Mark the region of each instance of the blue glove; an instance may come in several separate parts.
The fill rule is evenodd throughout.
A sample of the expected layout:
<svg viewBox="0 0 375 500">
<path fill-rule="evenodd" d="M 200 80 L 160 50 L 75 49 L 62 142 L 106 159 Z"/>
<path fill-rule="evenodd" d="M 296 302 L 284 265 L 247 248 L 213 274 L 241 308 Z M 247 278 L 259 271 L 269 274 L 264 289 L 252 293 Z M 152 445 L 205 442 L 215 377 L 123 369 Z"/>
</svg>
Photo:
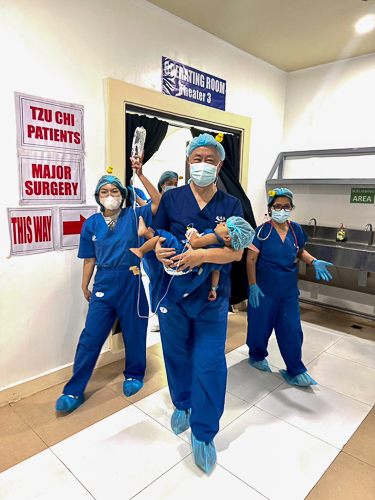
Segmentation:
<svg viewBox="0 0 375 500">
<path fill-rule="evenodd" d="M 326 266 L 333 266 L 333 264 L 331 263 L 319 260 L 314 260 L 313 263 L 314 266 L 316 271 L 316 277 L 319 281 L 320 277 L 326 281 L 328 281 L 333 278 L 326 268 Z"/>
<path fill-rule="evenodd" d="M 258 286 L 259 285 L 254 285 L 249 287 L 249 304 L 253 307 L 258 307 L 259 305 L 259 296 L 264 297 L 264 295 L 263 293 Z"/>
</svg>

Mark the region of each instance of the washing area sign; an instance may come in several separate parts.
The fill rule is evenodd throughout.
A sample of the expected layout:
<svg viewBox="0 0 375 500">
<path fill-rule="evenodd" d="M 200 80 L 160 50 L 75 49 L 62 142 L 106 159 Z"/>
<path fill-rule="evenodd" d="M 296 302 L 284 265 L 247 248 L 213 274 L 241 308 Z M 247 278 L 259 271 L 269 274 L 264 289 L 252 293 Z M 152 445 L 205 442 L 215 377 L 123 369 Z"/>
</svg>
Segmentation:
<svg viewBox="0 0 375 500">
<path fill-rule="evenodd" d="M 351 194 L 350 203 L 365 204 L 374 204 L 375 193 L 375 189 L 363 188 L 352 188 L 351 190 Z"/>
</svg>

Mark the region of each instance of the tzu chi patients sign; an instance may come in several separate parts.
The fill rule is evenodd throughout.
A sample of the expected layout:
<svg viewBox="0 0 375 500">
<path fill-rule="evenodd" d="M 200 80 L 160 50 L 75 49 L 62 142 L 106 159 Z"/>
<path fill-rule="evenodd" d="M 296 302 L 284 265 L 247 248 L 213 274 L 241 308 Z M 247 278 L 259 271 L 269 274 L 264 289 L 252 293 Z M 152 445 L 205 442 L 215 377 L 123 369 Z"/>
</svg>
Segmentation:
<svg viewBox="0 0 375 500">
<path fill-rule="evenodd" d="M 200 71 L 165 57 L 162 57 L 162 93 L 168 95 L 176 97 L 225 111 L 226 87 L 226 81 Z"/>
<path fill-rule="evenodd" d="M 19 154 L 20 204 L 25 205 L 56 204 L 79 204 L 85 202 L 83 156 L 63 155 L 56 153 L 40 153 L 31 151 Z"/>
<path fill-rule="evenodd" d="M 83 106 L 50 100 L 23 94 L 15 93 L 17 120 L 17 147 L 21 150 L 26 149 L 60 151 L 79 154 L 84 154 L 83 119 Z"/>
</svg>

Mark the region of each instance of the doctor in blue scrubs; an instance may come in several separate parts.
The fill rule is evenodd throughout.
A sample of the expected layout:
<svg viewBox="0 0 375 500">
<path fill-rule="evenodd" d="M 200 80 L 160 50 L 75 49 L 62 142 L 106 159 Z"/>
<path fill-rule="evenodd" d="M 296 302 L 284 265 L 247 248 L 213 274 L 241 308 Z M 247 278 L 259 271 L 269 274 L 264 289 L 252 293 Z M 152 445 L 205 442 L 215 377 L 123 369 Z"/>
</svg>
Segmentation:
<svg viewBox="0 0 375 500">
<path fill-rule="evenodd" d="M 172 277 L 165 272 L 161 293 L 162 297 L 169 288 L 158 313 L 163 350 L 171 398 L 175 407 L 170 426 L 177 435 L 191 427 L 191 435 L 194 457 L 197 465 L 209 473 L 216 461 L 216 453 L 213 440 L 219 429 L 219 421 L 224 408 L 227 372 L 225 356 L 225 347 L 230 291 L 230 263 L 241 259 L 243 250 L 236 251 L 228 247 L 194 250 L 190 247 L 183 255 L 176 255 L 174 249 L 162 248 L 158 242 L 155 258 L 167 266 L 179 265 L 178 270 L 183 271 L 199 267 L 204 263 L 222 264 L 216 301 L 207 301 L 211 286 L 211 276 L 207 275 L 199 286 L 181 298 L 180 287 L 187 289 L 197 274 L 192 272 L 181 276 Z M 226 154 L 221 144 L 208 134 L 202 134 L 190 142 L 187 152 L 191 178 L 190 184 L 165 192 L 152 226 L 169 231 L 180 240 L 184 240 L 187 226 L 193 226 L 200 234 L 233 216 L 244 217 L 239 200 L 217 188 L 215 182 Z"/>
<path fill-rule="evenodd" d="M 316 385 L 315 381 L 307 374 L 307 370 L 302 361 L 302 349 L 303 335 L 300 319 L 297 279 L 297 259 L 315 266 L 317 279 L 328 281 L 332 277 L 327 268 L 331 263 L 317 260 L 304 249 L 307 237 L 299 224 L 289 221 L 293 206 L 293 194 L 288 188 L 277 188 L 269 192 L 268 208 L 271 220 L 256 229 L 254 239 L 248 250 L 247 259 L 247 270 L 249 287 L 247 344 L 249 348 L 249 364 L 262 371 L 272 372 L 266 359 L 268 341 L 274 328 L 279 348 L 288 370 L 279 370 L 288 383 L 299 386 Z"/>
<path fill-rule="evenodd" d="M 118 178 L 112 175 L 103 175 L 96 186 L 95 197 L 100 207 L 100 213 L 94 214 L 84 222 L 81 233 L 78 257 L 84 259 L 83 268 L 82 291 L 89 305 L 85 327 L 81 334 L 76 352 L 72 377 L 63 389 L 63 395 L 56 401 L 56 410 L 64 412 L 76 409 L 84 402 L 84 391 L 93 371 L 103 345 L 117 317 L 121 323 L 126 355 L 123 390 L 126 397 L 136 393 L 142 388 L 146 364 L 146 340 L 148 305 L 143 285 L 139 280 L 138 268 L 140 260 L 128 249 L 138 244 L 137 223 L 140 214 L 150 226 L 161 197 L 157 191 L 142 173 L 142 165 L 140 157 L 134 157 L 133 167 L 144 186 L 151 196 L 152 203 L 136 208 L 134 213 L 133 207 L 121 208 L 127 196 L 127 190 Z M 92 293 L 88 287 L 96 265 L 97 269 Z"/>
</svg>

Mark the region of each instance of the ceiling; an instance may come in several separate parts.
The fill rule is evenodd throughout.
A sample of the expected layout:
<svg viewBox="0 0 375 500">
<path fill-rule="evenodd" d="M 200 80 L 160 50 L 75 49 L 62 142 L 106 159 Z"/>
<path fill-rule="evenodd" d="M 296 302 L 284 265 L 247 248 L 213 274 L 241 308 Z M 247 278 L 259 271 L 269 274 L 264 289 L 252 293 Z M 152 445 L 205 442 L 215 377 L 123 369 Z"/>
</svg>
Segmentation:
<svg viewBox="0 0 375 500">
<path fill-rule="evenodd" d="M 375 0 L 210 0 L 190 0 L 182 2 L 175 0 L 147 0 L 151 3 L 179 17 L 254 56 L 288 72 L 375 52 L 375 31 L 358 35 L 354 26 L 357 21 L 366 15 L 375 14 Z"/>
</svg>

